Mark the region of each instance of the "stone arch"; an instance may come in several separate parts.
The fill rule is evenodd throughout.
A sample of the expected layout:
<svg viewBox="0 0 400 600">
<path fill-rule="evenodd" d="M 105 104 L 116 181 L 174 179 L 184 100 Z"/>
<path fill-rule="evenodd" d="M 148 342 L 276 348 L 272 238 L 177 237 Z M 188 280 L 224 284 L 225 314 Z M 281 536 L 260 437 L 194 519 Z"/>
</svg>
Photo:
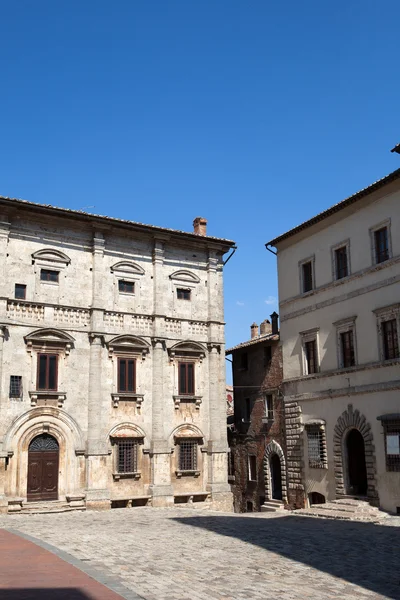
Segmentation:
<svg viewBox="0 0 400 600">
<path fill-rule="evenodd" d="M 26 498 L 28 449 L 31 442 L 34 438 L 44 433 L 51 435 L 57 440 L 60 449 L 59 476 L 59 492 L 60 498 L 69 494 L 80 492 L 84 486 L 84 439 L 79 426 L 73 418 L 61 409 L 52 407 L 36 407 L 17 417 L 11 424 L 4 438 L 3 449 L 10 457 L 7 496 Z"/>
<path fill-rule="evenodd" d="M 111 438 L 118 437 L 127 437 L 134 438 L 149 439 L 144 430 L 135 424 L 128 422 L 120 423 L 113 427 L 107 435 L 107 441 L 109 442 Z"/>
<path fill-rule="evenodd" d="M 39 259 L 43 261 L 58 263 L 66 265 L 70 263 L 71 259 L 64 253 L 57 249 L 51 248 L 45 248 L 32 253 L 32 258 L 34 261 Z"/>
<path fill-rule="evenodd" d="M 204 435 L 200 429 L 194 425 L 190 423 L 184 423 L 174 428 L 169 437 L 173 444 L 176 438 L 194 438 L 204 440 Z"/>
<path fill-rule="evenodd" d="M 287 503 L 287 490 L 286 467 L 286 460 L 281 446 L 273 439 L 266 447 L 264 455 L 264 471 L 265 493 L 265 497 L 266 501 L 271 500 L 272 498 L 271 473 L 271 469 L 270 462 L 272 455 L 277 454 L 280 460 L 281 468 L 282 490 L 282 496 L 283 502 Z"/>
<path fill-rule="evenodd" d="M 353 411 L 353 405 L 349 404 L 347 408 L 338 419 L 334 429 L 333 442 L 334 440 L 334 462 L 335 470 L 336 496 L 346 495 L 346 469 L 344 457 L 346 456 L 345 447 L 345 442 L 347 435 L 351 429 L 357 429 L 361 434 L 364 441 L 367 475 L 368 483 L 367 496 L 371 503 L 379 506 L 379 496 L 377 491 L 376 476 L 377 472 L 376 467 L 375 447 L 373 443 L 373 437 L 371 427 L 364 416 L 357 409 Z"/>
</svg>

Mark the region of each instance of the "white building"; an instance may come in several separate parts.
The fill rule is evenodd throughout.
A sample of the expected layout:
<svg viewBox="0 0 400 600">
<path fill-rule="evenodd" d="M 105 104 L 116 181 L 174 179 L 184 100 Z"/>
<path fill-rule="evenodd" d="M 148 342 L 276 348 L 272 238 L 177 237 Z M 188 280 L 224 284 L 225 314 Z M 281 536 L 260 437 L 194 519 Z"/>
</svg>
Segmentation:
<svg viewBox="0 0 400 600">
<path fill-rule="evenodd" d="M 224 254 L 233 247 L 233 242 L 206 236 L 206 220 L 197 217 L 193 234 L 0 197 L 0 511 L 24 509 L 32 501 L 58 502 L 67 508 L 84 505 L 97 508 L 150 503 L 154 506 L 167 506 L 177 502 L 209 501 L 214 508 L 231 509 L 232 503 L 227 477 L 227 455 L 222 271 Z"/>
<path fill-rule="evenodd" d="M 289 493 L 291 503 L 299 507 L 308 501 L 331 500 L 344 495 L 367 496 L 371 502 L 389 511 L 400 512 L 400 370 L 399 347 L 400 323 L 400 168 L 389 175 L 268 243 L 277 250 L 287 432 Z"/>
</svg>

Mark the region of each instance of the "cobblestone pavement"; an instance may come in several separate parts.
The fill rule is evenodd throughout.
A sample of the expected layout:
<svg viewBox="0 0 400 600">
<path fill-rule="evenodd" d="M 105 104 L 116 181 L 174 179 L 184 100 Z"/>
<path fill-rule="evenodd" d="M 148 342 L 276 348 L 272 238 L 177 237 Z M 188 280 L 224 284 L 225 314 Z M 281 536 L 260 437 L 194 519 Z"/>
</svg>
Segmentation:
<svg viewBox="0 0 400 600">
<path fill-rule="evenodd" d="M 238 515 L 180 508 L 167 509 L 133 508 L 108 511 L 64 514 L 0 516 L 0 526 L 29 534 L 64 551 L 148 600 L 324 600 L 328 599 L 355 600 L 386 598 L 400 599 L 400 529 L 387 523 L 383 526 L 370 524 L 271 514 Z"/>
</svg>

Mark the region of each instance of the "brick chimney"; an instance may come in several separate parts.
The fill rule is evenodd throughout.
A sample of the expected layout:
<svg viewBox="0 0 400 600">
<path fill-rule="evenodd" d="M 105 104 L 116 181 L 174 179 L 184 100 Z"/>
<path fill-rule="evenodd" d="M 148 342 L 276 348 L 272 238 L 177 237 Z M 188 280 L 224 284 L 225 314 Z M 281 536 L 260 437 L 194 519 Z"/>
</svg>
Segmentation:
<svg viewBox="0 0 400 600">
<path fill-rule="evenodd" d="M 206 219 L 202 217 L 196 217 L 193 222 L 194 232 L 197 235 L 204 236 L 208 235 L 206 234 L 207 224 L 207 219 Z"/>
<path fill-rule="evenodd" d="M 279 316 L 275 311 L 269 316 L 271 317 L 272 325 L 272 334 L 279 334 L 278 318 Z"/>
<path fill-rule="evenodd" d="M 251 326 L 251 340 L 259 335 L 259 330 L 258 325 L 254 322 Z"/>
<path fill-rule="evenodd" d="M 260 325 L 260 334 L 263 335 L 269 333 L 271 333 L 271 325 L 270 321 L 266 319 Z"/>
</svg>

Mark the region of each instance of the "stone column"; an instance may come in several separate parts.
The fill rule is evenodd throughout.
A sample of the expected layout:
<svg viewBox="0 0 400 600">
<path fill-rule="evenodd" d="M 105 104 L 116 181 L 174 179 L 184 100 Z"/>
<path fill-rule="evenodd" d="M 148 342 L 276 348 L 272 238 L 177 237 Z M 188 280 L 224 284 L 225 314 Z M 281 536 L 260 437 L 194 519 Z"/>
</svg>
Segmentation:
<svg viewBox="0 0 400 600">
<path fill-rule="evenodd" d="M 5 394 L 2 393 L 5 388 L 3 385 L 3 353 L 4 337 L 8 334 L 8 330 L 6 326 L 0 326 L 0 414 L 1 416 L 1 411 L 6 402 L 8 407 L 8 399 Z"/>
<path fill-rule="evenodd" d="M 164 396 L 163 389 L 164 365 L 166 349 L 164 340 L 155 338 L 152 342 L 153 344 L 153 351 L 152 362 L 153 366 L 152 399 L 152 440 L 151 444 L 152 478 L 151 489 L 153 506 L 162 507 L 173 505 L 173 491 L 171 483 L 171 449 L 165 436 L 164 427 Z"/>
<path fill-rule="evenodd" d="M 95 232 L 93 238 L 92 265 L 92 302 L 91 327 L 92 331 L 103 331 L 103 322 L 104 300 L 102 292 L 103 284 L 104 267 L 103 262 L 105 244 L 104 235 L 100 232 Z"/>
<path fill-rule="evenodd" d="M 92 332 L 89 336 L 90 344 L 89 375 L 88 420 L 88 426 L 86 456 L 86 501 L 88 508 L 104 509 L 110 508 L 109 495 L 107 484 L 109 473 L 109 446 L 103 435 L 102 426 L 102 417 L 103 413 L 102 398 L 103 394 L 102 385 L 102 372 L 103 336 Z"/>
<path fill-rule="evenodd" d="M 6 318 L 7 302 L 7 298 L 9 295 L 7 273 L 7 267 L 6 263 L 7 249 L 11 224 L 8 221 L 6 215 L 0 215 L 0 319 Z"/>
</svg>

